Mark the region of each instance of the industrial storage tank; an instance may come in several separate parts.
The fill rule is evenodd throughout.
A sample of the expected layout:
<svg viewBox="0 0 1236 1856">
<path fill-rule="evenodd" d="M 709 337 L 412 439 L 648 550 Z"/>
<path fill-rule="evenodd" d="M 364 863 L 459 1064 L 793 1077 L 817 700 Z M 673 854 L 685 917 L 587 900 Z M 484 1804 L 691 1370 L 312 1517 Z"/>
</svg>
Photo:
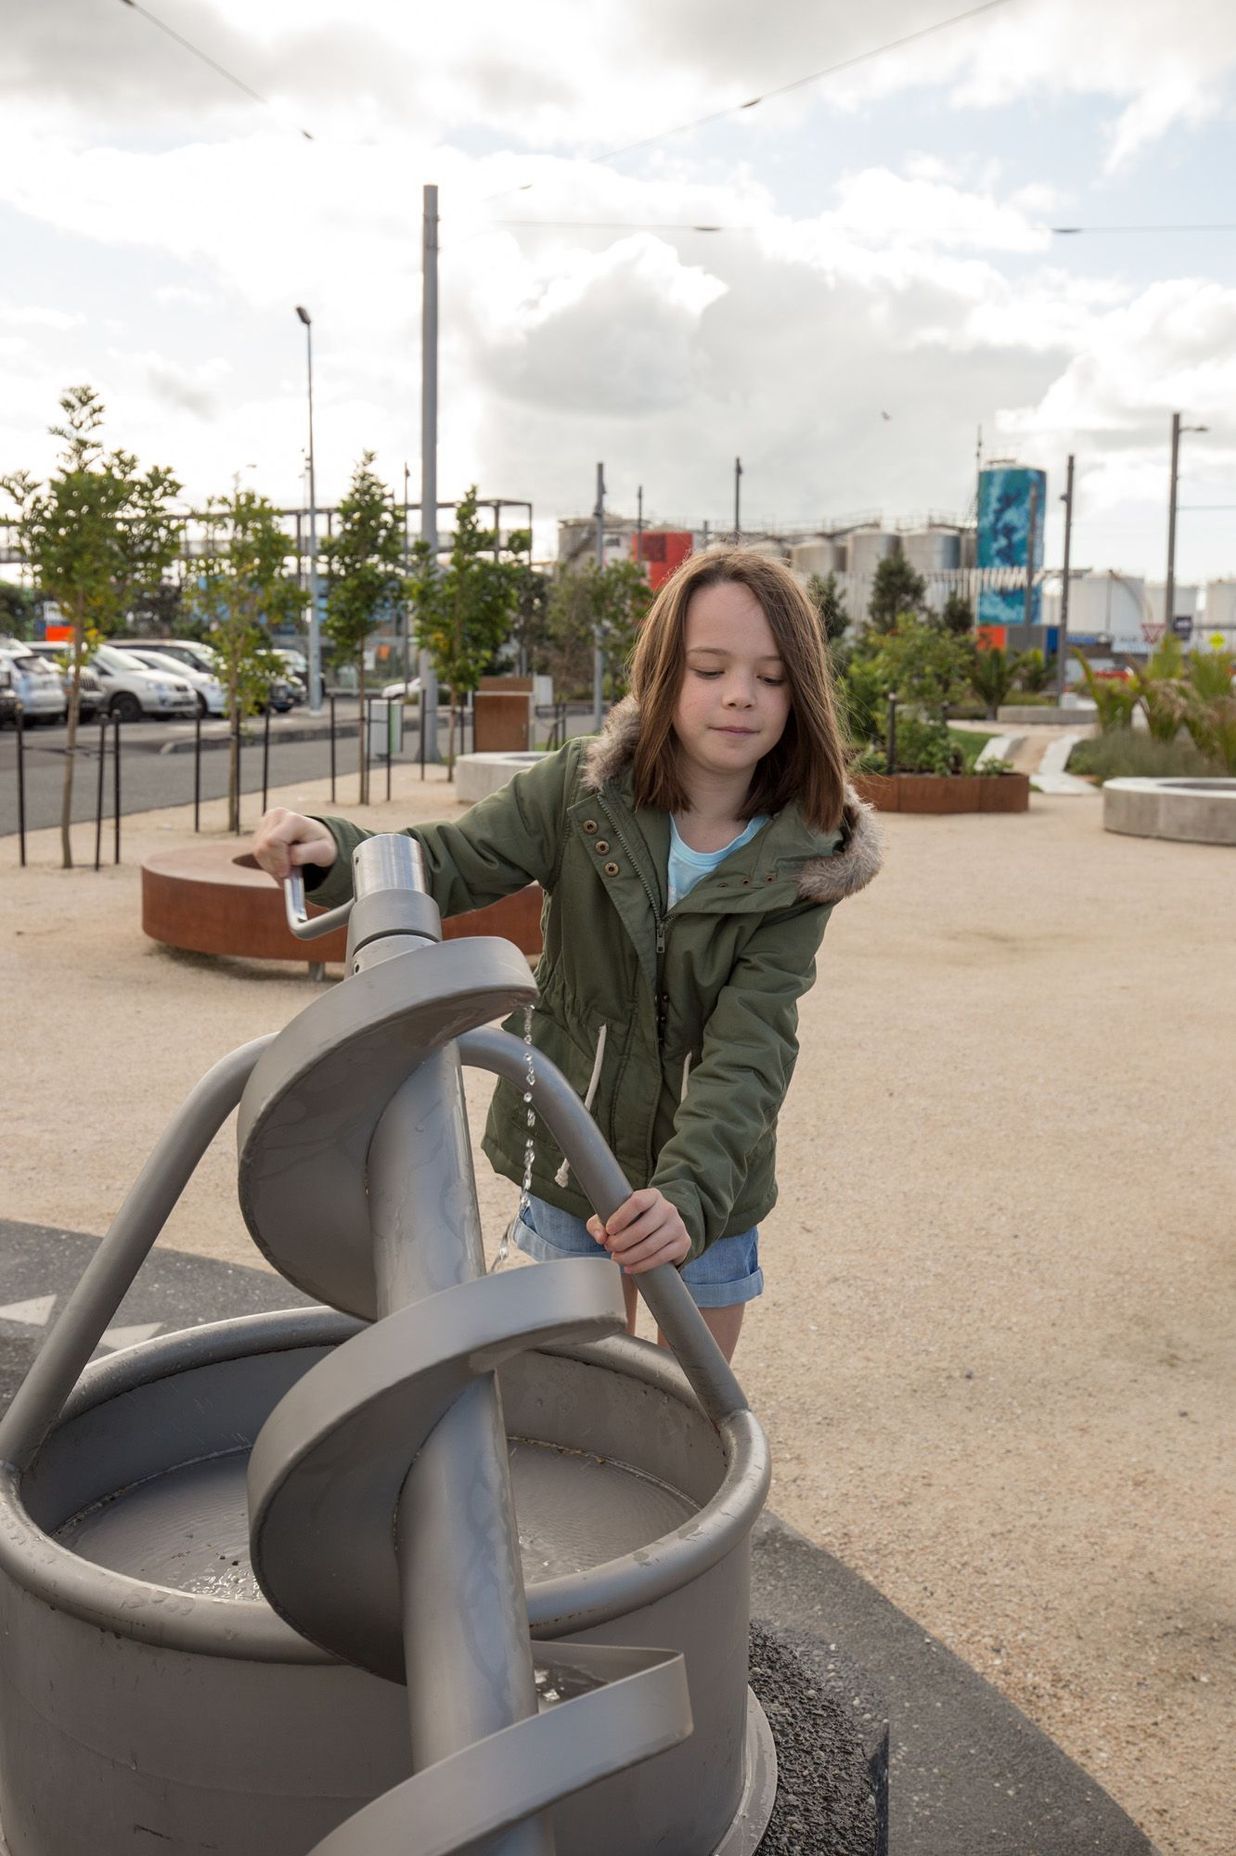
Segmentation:
<svg viewBox="0 0 1236 1856">
<path fill-rule="evenodd" d="M 919 573 L 927 576 L 944 572 L 956 572 L 961 566 L 961 540 L 959 530 L 930 526 L 904 533 L 901 537 L 901 550 L 908 563 Z"/>
<path fill-rule="evenodd" d="M 1195 625 L 1194 642 L 1196 646 L 1236 651 L 1236 579 L 1225 578 L 1207 582 L 1205 604 L 1199 623 Z"/>
<path fill-rule="evenodd" d="M 825 579 L 830 573 L 839 571 L 844 563 L 838 558 L 839 550 L 829 538 L 820 538 L 794 544 L 790 547 L 790 562 L 793 570 L 805 578 L 815 574 Z"/>
<path fill-rule="evenodd" d="M 1117 651 L 1145 649 L 1142 627 L 1147 611 L 1145 582 L 1142 578 L 1111 572 L 1070 575 L 1068 628 L 1070 644 L 1110 645 Z M 1053 586 L 1044 593 L 1044 621 L 1049 629 L 1059 625 L 1060 597 L 1058 586 Z"/>
<path fill-rule="evenodd" d="M 847 568 L 850 574 L 859 578 L 873 576 L 880 562 L 897 552 L 897 536 L 891 531 L 873 527 L 853 529 L 848 536 Z"/>
<path fill-rule="evenodd" d="M 1174 586 L 1173 603 L 1178 636 L 1187 644 L 1197 623 L 1200 590 L 1198 585 L 1175 582 Z M 1166 582 L 1148 582 L 1146 589 L 1147 616 L 1153 624 L 1163 624 L 1166 607 Z"/>
</svg>

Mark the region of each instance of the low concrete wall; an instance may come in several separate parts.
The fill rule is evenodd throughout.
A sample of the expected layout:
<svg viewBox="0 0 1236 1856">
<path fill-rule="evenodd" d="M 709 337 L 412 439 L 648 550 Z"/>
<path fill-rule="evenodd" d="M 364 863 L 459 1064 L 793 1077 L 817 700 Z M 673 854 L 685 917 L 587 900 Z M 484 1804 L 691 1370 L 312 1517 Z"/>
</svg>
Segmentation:
<svg viewBox="0 0 1236 1856">
<path fill-rule="evenodd" d="M 529 751 L 490 751 L 462 755 L 457 758 L 454 769 L 456 796 L 461 803 L 474 803 L 506 785 L 515 773 L 543 758 L 540 754 Z"/>
<path fill-rule="evenodd" d="M 1145 837 L 1232 846 L 1236 846 L 1236 779 L 1172 779 L 1128 778 L 1107 781 L 1103 788 L 1104 809 L 1103 823 L 1106 830 Z"/>
<path fill-rule="evenodd" d="M 1084 730 L 1097 722 L 1097 711 L 1094 703 L 1086 702 L 1064 707 L 1016 704 L 1001 705 L 997 711 L 997 719 L 1001 724 L 1066 726 Z"/>
</svg>

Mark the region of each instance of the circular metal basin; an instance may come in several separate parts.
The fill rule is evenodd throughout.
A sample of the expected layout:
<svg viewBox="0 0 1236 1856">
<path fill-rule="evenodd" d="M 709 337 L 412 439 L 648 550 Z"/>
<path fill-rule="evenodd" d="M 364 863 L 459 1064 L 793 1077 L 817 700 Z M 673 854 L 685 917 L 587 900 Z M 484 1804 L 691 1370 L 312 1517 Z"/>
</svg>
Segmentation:
<svg viewBox="0 0 1236 1856">
<path fill-rule="evenodd" d="M 250 1446 L 275 1405 L 308 1369 L 362 1324 L 313 1308 L 228 1322 L 147 1343 L 91 1367 L 29 1471 L 0 1473 L 0 1622 L 7 1658 L 0 1698 L 0 1821 L 13 1856 L 112 1856 L 148 1845 L 174 1856 L 215 1846 L 233 1856 L 303 1856 L 336 1826 L 410 1774 L 405 1705 L 400 1686 L 332 1659 L 279 1620 L 257 1590 L 249 1564 L 245 1477 Z M 531 1628 L 551 1663 L 553 1639 L 681 1650 L 685 1658 L 695 1730 L 686 1742 L 553 1807 L 559 1856 L 742 1855 L 756 1847 L 771 1807 L 771 1743 L 746 1686 L 749 1533 L 767 1492 L 768 1464 L 762 1433 L 746 1411 L 714 1430 L 665 1353 L 624 1339 L 522 1354 L 500 1370 Z"/>
</svg>

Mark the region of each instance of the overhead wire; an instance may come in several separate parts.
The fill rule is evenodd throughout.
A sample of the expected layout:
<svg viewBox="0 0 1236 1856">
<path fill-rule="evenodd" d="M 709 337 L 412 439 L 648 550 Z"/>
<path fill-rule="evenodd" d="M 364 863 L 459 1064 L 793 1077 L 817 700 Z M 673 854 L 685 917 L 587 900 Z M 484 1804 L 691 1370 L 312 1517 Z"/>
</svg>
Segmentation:
<svg viewBox="0 0 1236 1856">
<path fill-rule="evenodd" d="M 588 164 L 601 165 L 660 142 L 753 108 L 776 97 L 806 86 L 1011 3 L 1013 0 L 982 0 L 979 4 L 847 57 L 832 64 L 765 90 L 743 101 L 721 107 L 706 114 L 596 155 L 583 157 Z M 538 183 L 531 181 L 483 197 L 480 203 L 529 190 Z"/>
<path fill-rule="evenodd" d="M 134 11 L 213 71 L 252 100 L 273 112 L 275 106 L 245 81 L 197 46 L 136 0 L 120 0 L 121 4 Z M 300 127 L 295 131 L 308 141 L 315 139 L 307 129 Z"/>
</svg>

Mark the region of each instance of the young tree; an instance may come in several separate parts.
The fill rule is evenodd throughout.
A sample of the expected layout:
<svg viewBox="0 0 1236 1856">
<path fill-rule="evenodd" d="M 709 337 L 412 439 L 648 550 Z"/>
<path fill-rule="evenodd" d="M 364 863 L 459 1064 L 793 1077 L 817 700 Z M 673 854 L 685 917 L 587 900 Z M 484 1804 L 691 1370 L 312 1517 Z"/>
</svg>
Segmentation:
<svg viewBox="0 0 1236 1856">
<path fill-rule="evenodd" d="M 902 616 L 892 633 L 880 638 L 875 660 L 885 680 L 885 687 L 901 699 L 918 705 L 930 716 L 942 717 L 946 705 L 964 700 L 971 682 L 974 653 L 968 642 L 953 637 L 913 617 Z"/>
<path fill-rule="evenodd" d="M 970 674 L 971 687 L 984 704 L 987 719 L 996 720 L 999 706 L 1005 702 L 1014 685 L 1017 664 L 1002 647 L 976 650 Z"/>
<path fill-rule="evenodd" d="M 954 589 L 949 593 L 939 616 L 939 623 L 943 630 L 958 636 L 968 636 L 974 629 L 974 614 L 972 604 L 963 593 Z"/>
<path fill-rule="evenodd" d="M 508 637 L 513 616 L 515 591 L 509 564 L 491 558 L 496 538 L 478 524 L 476 486 L 472 486 L 456 510 L 455 537 L 447 569 L 439 573 L 424 543 L 416 543 L 411 584 L 419 645 L 430 653 L 438 675 L 451 691 L 448 757 L 452 778 L 455 753 L 455 704 L 457 694 L 475 690 L 496 652 Z"/>
<path fill-rule="evenodd" d="M 157 466 L 139 474 L 135 457 L 121 449 L 105 452 L 99 433 L 105 409 L 95 390 L 86 385 L 69 388 L 59 401 L 66 423 L 49 428 L 64 444 L 59 467 L 43 485 L 21 471 L 0 481 L 17 510 L 16 527 L 22 559 L 32 569 L 42 596 L 54 600 L 72 629 L 67 746 L 62 794 L 61 837 L 63 867 L 72 868 L 70 829 L 81 670 L 85 649 L 117 629 L 137 598 L 160 585 L 179 549 L 183 521 L 170 507 L 181 487 L 168 469 Z"/>
<path fill-rule="evenodd" d="M 591 562 L 582 567 L 560 570 L 553 581 L 548 607 L 549 657 L 556 685 L 566 692 L 581 694 L 591 691 L 594 650 L 599 642 L 607 664 L 606 683 L 611 700 L 626 692 L 626 666 L 638 631 L 653 596 L 641 567 L 633 561 L 616 561 L 600 567 Z"/>
<path fill-rule="evenodd" d="M 238 490 L 230 497 L 208 501 L 205 551 L 198 565 L 198 584 L 188 592 L 188 602 L 207 629 L 208 641 L 218 656 L 231 730 L 229 750 L 228 829 L 240 832 L 239 756 L 241 718 L 253 714 L 268 695 L 270 682 L 279 668 L 268 643 L 270 627 L 295 622 L 305 601 L 305 595 L 286 569 L 292 545 L 279 525 L 274 505 L 253 491 Z"/>
<path fill-rule="evenodd" d="M 849 627 L 850 619 L 846 608 L 844 594 L 838 587 L 836 573 L 831 572 L 825 577 L 812 573 L 807 584 L 807 593 L 818 613 L 825 640 L 831 650 L 835 647 Z"/>
<path fill-rule="evenodd" d="M 551 642 L 548 621 L 551 581 L 547 574 L 533 566 L 531 559 L 531 530 L 517 530 L 510 534 L 507 545 L 513 558 L 505 564 L 513 586 L 513 609 L 510 638 L 516 652 L 520 675 L 534 674 L 545 668 L 547 655 Z"/>
<path fill-rule="evenodd" d="M 30 636 L 36 609 L 40 603 L 35 594 L 31 589 L 10 581 L 0 581 L 0 633 L 23 641 Z"/>
<path fill-rule="evenodd" d="M 878 563 L 873 580 L 868 609 L 869 624 L 877 633 L 893 633 L 900 618 L 907 616 L 918 617 L 926 603 L 926 581 L 901 554 L 886 556 Z"/>
<path fill-rule="evenodd" d="M 325 631 L 341 656 L 356 660 L 360 706 L 358 738 L 360 803 L 368 803 L 367 759 L 365 751 L 366 704 L 365 645 L 372 630 L 403 590 L 404 535 L 392 493 L 373 471 L 374 452 L 365 452 L 354 472 L 348 492 L 340 504 L 335 532 L 323 549 L 328 571 Z"/>
</svg>

